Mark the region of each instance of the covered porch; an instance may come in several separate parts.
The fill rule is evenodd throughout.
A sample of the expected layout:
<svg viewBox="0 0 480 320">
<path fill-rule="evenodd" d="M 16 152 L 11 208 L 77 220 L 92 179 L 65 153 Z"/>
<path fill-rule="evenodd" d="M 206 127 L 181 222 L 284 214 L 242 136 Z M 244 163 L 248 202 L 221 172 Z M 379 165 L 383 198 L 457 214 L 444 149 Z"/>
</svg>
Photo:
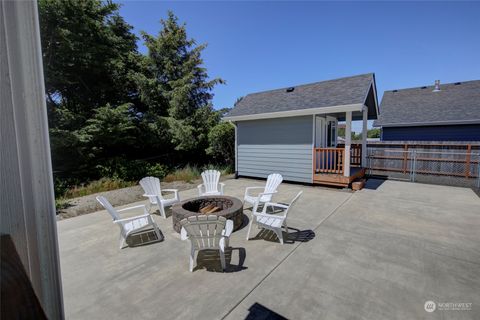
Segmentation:
<svg viewBox="0 0 480 320">
<path fill-rule="evenodd" d="M 344 187 L 349 187 L 352 182 L 365 176 L 366 169 L 366 154 L 368 121 L 369 117 L 368 112 L 368 107 L 364 105 L 359 111 L 348 111 L 341 113 L 314 116 L 314 136 L 313 161 L 313 172 L 312 179 L 314 184 L 330 185 Z M 352 144 L 351 136 L 352 132 L 352 120 L 362 120 L 362 139 L 360 144 Z M 338 143 L 338 121 L 345 121 L 345 139 L 344 143 Z"/>
</svg>

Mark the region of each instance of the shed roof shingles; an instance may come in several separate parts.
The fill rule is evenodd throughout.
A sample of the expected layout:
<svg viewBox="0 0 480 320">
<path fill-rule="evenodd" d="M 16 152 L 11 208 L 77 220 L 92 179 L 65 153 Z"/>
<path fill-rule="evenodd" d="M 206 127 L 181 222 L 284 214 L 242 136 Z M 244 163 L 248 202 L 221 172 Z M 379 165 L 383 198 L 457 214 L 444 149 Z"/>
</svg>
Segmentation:
<svg viewBox="0 0 480 320">
<path fill-rule="evenodd" d="M 250 94 L 246 96 L 240 101 L 236 105 L 226 116 L 229 117 L 250 115 L 286 111 L 297 110 L 355 104 L 363 104 L 373 79 L 373 73 L 360 75 L 296 86 L 292 92 L 287 92 L 285 88 L 273 90 Z"/>
<path fill-rule="evenodd" d="M 478 121 L 480 122 L 480 80 L 463 82 L 457 85 L 453 83 L 449 84 L 440 84 L 440 92 L 433 92 L 433 86 L 397 90 L 385 92 L 382 99 L 379 118 L 373 125 L 378 126 L 413 125 L 417 123 L 424 125 L 449 122 L 456 123 Z"/>
</svg>

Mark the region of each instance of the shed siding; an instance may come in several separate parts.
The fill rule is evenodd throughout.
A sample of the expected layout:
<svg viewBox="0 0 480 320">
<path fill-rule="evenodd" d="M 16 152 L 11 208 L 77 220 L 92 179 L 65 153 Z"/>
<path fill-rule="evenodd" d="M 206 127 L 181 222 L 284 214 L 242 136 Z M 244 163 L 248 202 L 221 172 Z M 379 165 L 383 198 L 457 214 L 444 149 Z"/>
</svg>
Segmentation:
<svg viewBox="0 0 480 320">
<path fill-rule="evenodd" d="M 382 127 L 382 140 L 385 141 L 460 141 L 480 141 L 480 124 L 472 124 L 470 125 L 454 125 L 432 126 L 393 127 Z"/>
<path fill-rule="evenodd" d="M 266 178 L 270 173 L 275 172 L 282 174 L 284 180 L 309 183 L 312 183 L 312 157 L 313 121 L 311 116 L 245 121 L 237 122 L 238 137 L 237 135 L 237 169 L 238 175 L 243 176 Z"/>
</svg>

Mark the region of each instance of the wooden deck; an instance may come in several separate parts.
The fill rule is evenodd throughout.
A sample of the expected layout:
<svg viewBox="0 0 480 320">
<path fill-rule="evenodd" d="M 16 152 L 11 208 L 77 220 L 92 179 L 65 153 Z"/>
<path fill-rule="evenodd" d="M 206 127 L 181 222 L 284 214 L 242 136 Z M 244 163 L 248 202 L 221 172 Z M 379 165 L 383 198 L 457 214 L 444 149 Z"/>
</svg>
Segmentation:
<svg viewBox="0 0 480 320">
<path fill-rule="evenodd" d="M 351 167 L 350 171 L 350 176 L 347 177 L 342 174 L 328 173 L 314 173 L 313 183 L 316 184 L 328 185 L 337 186 L 348 187 L 355 179 L 365 177 L 366 168 L 356 167 Z"/>
</svg>

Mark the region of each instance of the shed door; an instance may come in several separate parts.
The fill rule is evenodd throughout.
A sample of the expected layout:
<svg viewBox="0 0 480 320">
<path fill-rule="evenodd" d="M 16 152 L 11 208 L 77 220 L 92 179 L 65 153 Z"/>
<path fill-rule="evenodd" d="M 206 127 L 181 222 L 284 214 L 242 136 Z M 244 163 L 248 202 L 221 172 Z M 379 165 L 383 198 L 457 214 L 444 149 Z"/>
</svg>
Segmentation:
<svg viewBox="0 0 480 320">
<path fill-rule="evenodd" d="M 315 118 L 315 147 L 318 148 L 322 148 L 326 146 L 326 135 L 325 118 L 324 118 L 317 116 Z"/>
</svg>

